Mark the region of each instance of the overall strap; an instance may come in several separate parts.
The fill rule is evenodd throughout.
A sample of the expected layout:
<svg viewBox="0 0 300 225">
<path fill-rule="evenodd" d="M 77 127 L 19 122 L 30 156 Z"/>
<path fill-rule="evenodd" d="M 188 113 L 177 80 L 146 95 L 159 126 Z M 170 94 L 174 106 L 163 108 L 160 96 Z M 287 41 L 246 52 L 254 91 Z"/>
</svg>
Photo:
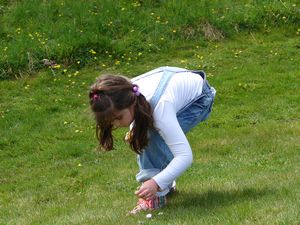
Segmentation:
<svg viewBox="0 0 300 225">
<path fill-rule="evenodd" d="M 162 77 L 150 101 L 150 103 L 153 108 L 154 109 L 157 104 L 167 85 L 170 79 L 175 72 L 174 71 L 164 70 L 163 73 Z"/>
</svg>

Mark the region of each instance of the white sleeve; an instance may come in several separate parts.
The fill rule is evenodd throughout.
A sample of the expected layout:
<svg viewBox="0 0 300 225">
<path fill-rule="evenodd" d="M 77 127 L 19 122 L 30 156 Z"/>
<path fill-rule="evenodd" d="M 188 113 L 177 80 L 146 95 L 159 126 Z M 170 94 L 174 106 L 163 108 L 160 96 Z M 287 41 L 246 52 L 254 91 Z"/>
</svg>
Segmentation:
<svg viewBox="0 0 300 225">
<path fill-rule="evenodd" d="M 193 158 L 191 148 L 187 139 L 184 133 L 181 128 L 177 119 L 176 112 L 172 103 L 167 101 L 162 101 L 164 102 L 159 102 L 154 112 L 155 125 L 158 129 L 160 134 L 168 146 L 172 153 L 174 157 L 167 167 L 154 177 L 153 178 L 161 189 L 164 190 L 174 180 L 180 175 L 192 164 Z"/>
</svg>

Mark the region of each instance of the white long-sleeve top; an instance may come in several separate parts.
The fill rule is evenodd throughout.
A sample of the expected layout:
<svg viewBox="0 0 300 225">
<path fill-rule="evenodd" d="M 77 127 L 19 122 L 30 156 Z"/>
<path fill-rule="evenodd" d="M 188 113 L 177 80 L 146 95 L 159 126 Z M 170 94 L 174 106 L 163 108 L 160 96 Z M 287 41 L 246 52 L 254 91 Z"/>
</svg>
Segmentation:
<svg viewBox="0 0 300 225">
<path fill-rule="evenodd" d="M 202 93 L 203 79 L 200 75 L 186 71 L 184 72 L 179 72 L 173 75 L 166 87 L 153 112 L 154 125 L 157 129 L 172 153 L 174 157 L 167 167 L 154 177 L 153 178 L 161 189 L 164 190 L 169 185 L 191 165 L 193 158 L 191 148 L 188 141 L 177 120 L 176 113 L 185 106 Z M 147 73 L 132 79 L 132 83 L 139 85 L 139 90 L 149 102 L 152 97 L 162 76 L 163 72 L 160 72 L 158 68 L 156 72 L 152 70 L 150 75 Z"/>
</svg>

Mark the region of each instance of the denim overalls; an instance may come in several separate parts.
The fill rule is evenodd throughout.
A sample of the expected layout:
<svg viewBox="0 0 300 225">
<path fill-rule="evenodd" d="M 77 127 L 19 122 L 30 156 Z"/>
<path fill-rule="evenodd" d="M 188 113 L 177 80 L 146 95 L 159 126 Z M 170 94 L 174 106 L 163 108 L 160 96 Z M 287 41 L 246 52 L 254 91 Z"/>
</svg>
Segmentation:
<svg viewBox="0 0 300 225">
<path fill-rule="evenodd" d="M 174 158 L 172 153 L 167 145 L 160 135 L 156 130 L 149 130 L 149 142 L 142 154 L 137 156 L 137 160 L 140 172 L 136 176 L 137 181 L 142 182 L 152 178 L 166 167 L 171 161 Z M 201 95 L 188 104 L 179 111 L 177 113 L 177 119 L 184 133 L 186 133 L 200 122 L 206 119 L 210 114 L 216 92 L 214 88 L 209 85 L 206 79 L 206 74 L 202 71 L 189 71 L 197 74 L 199 74 L 203 79 L 203 89 Z M 150 101 L 151 106 L 154 109 L 165 89 L 170 79 L 175 73 L 188 71 L 190 70 L 174 67 L 161 67 L 145 74 L 147 76 L 159 72 L 164 72 L 155 92 Z M 156 194 L 159 196 L 166 195 L 169 191 L 173 184 L 171 183 L 168 188 Z M 142 75 L 140 79 L 144 77 Z"/>
</svg>

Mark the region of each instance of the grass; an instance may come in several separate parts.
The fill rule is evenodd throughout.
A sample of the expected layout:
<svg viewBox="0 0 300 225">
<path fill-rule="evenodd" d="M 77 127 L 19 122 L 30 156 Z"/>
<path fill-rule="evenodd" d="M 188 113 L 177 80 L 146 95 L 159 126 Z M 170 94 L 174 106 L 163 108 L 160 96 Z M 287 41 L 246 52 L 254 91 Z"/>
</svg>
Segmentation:
<svg viewBox="0 0 300 225">
<path fill-rule="evenodd" d="M 45 59 L 56 60 L 59 65 L 68 68 L 82 68 L 87 65 L 96 64 L 112 67 L 112 65 L 123 66 L 155 53 L 166 51 L 179 45 L 183 42 L 206 44 L 206 40 L 217 40 L 230 37 L 243 31 L 269 30 L 275 27 L 284 27 L 296 33 L 299 26 L 299 4 L 297 0 L 255 1 L 210 0 L 194 1 L 167 1 L 157 0 L 135 1 L 116 0 L 113 5 L 109 0 L 78 1 L 64 0 L 41 1 L 37 0 L 17 1 L 1 0 L 0 5 L 0 79 L 14 78 L 37 73 L 43 66 L 40 60 Z"/>
<path fill-rule="evenodd" d="M 0 171 L 0 224 L 181 224 L 299 224 L 300 165 L 299 142 L 300 123 L 299 116 L 299 37 L 294 33 L 285 32 L 284 28 L 275 28 L 269 33 L 258 32 L 244 33 L 219 42 L 207 42 L 205 46 L 188 43 L 178 45 L 177 49 L 150 55 L 135 63 L 102 69 L 97 65 L 86 67 L 80 70 L 70 69 L 64 72 L 62 68 L 52 71 L 48 69 L 40 72 L 33 76 L 15 80 L 1 80 L 0 85 L 0 137 Z M 154 219 L 146 220 L 145 213 L 132 217 L 127 217 L 126 213 L 134 206 L 136 199 L 133 193 L 137 185 L 134 178 L 137 168 L 134 154 L 122 140 L 125 130 L 119 130 L 114 134 L 118 138 L 115 151 L 104 153 L 96 151 L 96 143 L 93 120 L 88 108 L 87 93 L 88 87 L 101 72 L 113 72 L 132 76 L 161 65 L 168 65 L 195 68 L 204 67 L 209 76 L 209 81 L 218 91 L 212 115 L 209 120 L 198 126 L 188 134 L 194 154 L 193 166 L 177 180 L 178 192 L 171 196 L 168 207 L 152 213 Z"/>
</svg>

